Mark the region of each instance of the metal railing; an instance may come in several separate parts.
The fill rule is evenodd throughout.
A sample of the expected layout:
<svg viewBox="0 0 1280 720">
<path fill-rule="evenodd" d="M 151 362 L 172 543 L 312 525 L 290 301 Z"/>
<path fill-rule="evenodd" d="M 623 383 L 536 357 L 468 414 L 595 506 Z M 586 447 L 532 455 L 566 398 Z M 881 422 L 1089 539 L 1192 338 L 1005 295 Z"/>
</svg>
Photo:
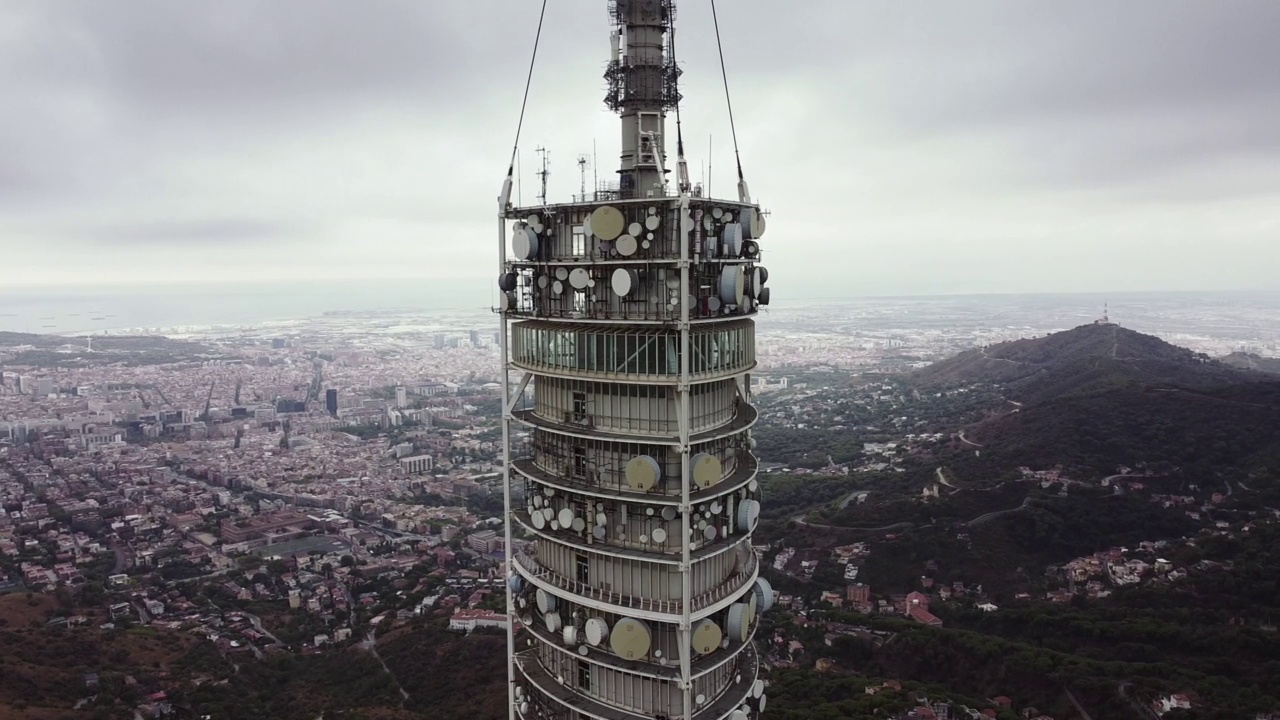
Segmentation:
<svg viewBox="0 0 1280 720">
<path fill-rule="evenodd" d="M 595 600 L 622 608 L 667 614 L 682 614 L 683 603 L 679 600 L 656 600 L 623 594 L 600 588 L 565 577 L 538 563 L 536 559 L 523 552 L 516 551 L 513 556 L 516 562 L 533 578 L 548 583 L 577 596 Z M 755 575 L 758 565 L 758 559 L 754 550 L 744 567 L 715 588 L 692 599 L 692 611 L 696 612 L 741 592 Z"/>
</svg>

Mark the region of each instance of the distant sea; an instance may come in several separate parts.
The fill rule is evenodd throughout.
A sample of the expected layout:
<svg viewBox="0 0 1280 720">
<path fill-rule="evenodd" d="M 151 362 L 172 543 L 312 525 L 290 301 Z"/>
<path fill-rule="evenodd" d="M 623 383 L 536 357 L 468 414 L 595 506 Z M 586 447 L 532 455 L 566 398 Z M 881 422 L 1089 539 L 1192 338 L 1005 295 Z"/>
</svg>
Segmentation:
<svg viewBox="0 0 1280 720">
<path fill-rule="evenodd" d="M 335 281 L 180 285 L 176 284 L 0 288 L 0 331 L 61 334 L 221 325 L 246 325 L 319 316 L 327 312 L 389 310 L 432 312 L 473 310 L 479 313 L 496 305 L 497 297 L 489 297 L 488 289 L 497 285 L 473 279 L 443 281 Z"/>
<path fill-rule="evenodd" d="M 330 312 L 395 311 L 428 315 L 436 313 L 487 315 L 497 303 L 496 283 L 477 278 L 461 278 L 452 280 L 394 281 L 282 281 L 277 283 L 169 284 L 0 288 L 0 331 L 52 334 L 76 334 L 130 331 L 152 332 L 221 325 L 248 325 L 316 317 Z M 1064 311 L 1078 322 L 1099 316 L 1104 294 L 1043 294 L 932 295 L 860 297 L 832 295 L 823 297 L 813 287 L 799 293 L 777 291 L 770 309 L 786 315 L 817 306 L 857 305 L 860 311 L 887 306 L 913 307 L 918 314 L 951 317 L 959 308 L 968 319 L 985 318 L 1002 325 L 1014 320 L 1007 311 L 1043 319 L 1054 315 L 1050 310 Z M 1262 324 L 1264 336 L 1273 337 L 1278 328 L 1271 326 L 1280 312 L 1280 293 L 1192 292 L 1184 293 L 1110 293 L 1111 310 L 1127 324 L 1142 331 L 1203 329 L 1207 318 L 1235 325 L 1226 318 L 1246 318 L 1245 325 Z M 1156 325 L 1149 320 L 1156 315 L 1164 320 Z"/>
</svg>

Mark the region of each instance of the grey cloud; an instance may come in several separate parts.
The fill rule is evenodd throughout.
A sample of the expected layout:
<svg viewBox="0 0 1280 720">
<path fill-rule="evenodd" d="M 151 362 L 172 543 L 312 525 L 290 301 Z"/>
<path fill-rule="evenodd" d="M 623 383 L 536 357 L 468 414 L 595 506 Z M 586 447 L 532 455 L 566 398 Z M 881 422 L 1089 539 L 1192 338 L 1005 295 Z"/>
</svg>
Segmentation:
<svg viewBox="0 0 1280 720">
<path fill-rule="evenodd" d="M 233 245 L 262 240 L 281 239 L 303 236 L 308 228 L 291 226 L 279 221 L 228 217 L 205 220 L 181 220 L 148 222 L 120 225 L 87 227 L 79 235 L 122 245 L 138 245 L 159 246 L 173 244 L 192 243 L 222 245 Z"/>
<path fill-rule="evenodd" d="M 1280 88 L 1280 5 L 1268 0 L 1089 0 L 1067 4 L 991 2 L 910 4 L 880 0 L 732 0 L 718 5 L 744 163 L 752 187 L 775 212 L 775 276 L 803 287 L 834 277 L 830 258 L 857 257 L 857 276 L 839 282 L 881 293 L 913 289 L 1044 287 L 1082 273 L 1072 256 L 1105 248 L 1117 282 L 1199 282 L 1209 266 L 1224 285 L 1263 282 L 1263 268 L 1280 260 L 1263 231 L 1280 196 Z M 492 264 L 492 202 L 505 167 L 540 3 L 529 0 L 387 0 L 358 4 L 340 0 L 222 0 L 215 2 L 44 0 L 7 7 L 0 26 L 0 236 L 20 238 L 32 252 L 6 255 L 34 278 L 54 273 L 210 268 L 233 275 L 246 268 L 215 253 L 228 245 L 299 260 L 299 269 L 398 274 L 451 262 L 450 273 L 487 277 Z M 551 1 L 523 140 L 524 200 L 534 197 L 534 145 L 552 149 L 551 195 L 561 198 L 579 187 L 574 158 L 598 142 L 601 179 L 616 163 L 617 124 L 600 103 L 608 31 L 603 0 Z M 709 8 L 704 0 L 681 0 L 677 42 L 684 73 L 684 129 L 695 174 L 714 133 L 719 193 L 731 188 L 729 137 Z M 1202 234 L 1148 272 L 1152 244 L 1126 241 L 1137 228 L 1170 233 L 1190 226 Z M 80 263 L 82 249 L 108 241 L 113 258 Z M 1244 248 L 1230 259 L 1208 249 L 1227 236 Z M 1238 223 L 1222 223 L 1224 203 Z"/>
</svg>

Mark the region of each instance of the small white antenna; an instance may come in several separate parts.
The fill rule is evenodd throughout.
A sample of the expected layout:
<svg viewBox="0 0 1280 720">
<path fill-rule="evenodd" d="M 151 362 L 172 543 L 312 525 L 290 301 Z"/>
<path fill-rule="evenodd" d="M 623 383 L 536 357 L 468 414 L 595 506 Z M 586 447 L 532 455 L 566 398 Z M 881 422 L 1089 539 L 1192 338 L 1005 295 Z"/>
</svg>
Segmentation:
<svg viewBox="0 0 1280 720">
<path fill-rule="evenodd" d="M 541 169 L 537 174 L 541 180 L 539 199 L 539 204 L 546 205 L 546 200 L 547 180 L 550 174 L 549 167 L 549 151 L 544 147 L 540 146 L 534 150 L 541 156 Z"/>
<path fill-rule="evenodd" d="M 590 161 L 589 157 L 584 154 L 579 154 L 577 161 L 580 171 L 580 190 L 581 198 L 584 202 L 586 199 L 585 184 L 585 173 Z"/>
</svg>

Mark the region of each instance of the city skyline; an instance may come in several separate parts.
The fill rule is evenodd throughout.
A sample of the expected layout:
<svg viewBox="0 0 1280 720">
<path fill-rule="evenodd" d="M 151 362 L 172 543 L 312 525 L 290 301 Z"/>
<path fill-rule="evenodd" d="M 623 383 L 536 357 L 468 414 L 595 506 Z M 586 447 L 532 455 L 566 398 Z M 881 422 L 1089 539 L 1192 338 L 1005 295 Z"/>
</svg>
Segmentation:
<svg viewBox="0 0 1280 720">
<path fill-rule="evenodd" d="M 1275 229 L 1275 80 L 1263 73 L 1278 10 L 1264 3 L 1077 5 L 1068 16 L 1013 5 L 938 12 L 829 3 L 775 18 L 764 4 L 746 2 L 720 17 L 747 178 L 793 242 L 775 251 L 781 297 L 817 287 L 824 295 L 1275 288 L 1264 270 L 1278 259 L 1267 241 Z M 334 4 L 234 8 L 213 19 L 200 7 L 140 4 L 125 11 L 48 2 L 13 15 L 14 42 L 5 43 L 0 84 L 10 99 L 0 180 L 0 227 L 15 286 L 176 279 L 267 281 L 286 272 L 314 279 L 489 277 L 487 209 L 498 190 L 537 9 L 511 5 L 511 34 L 482 32 L 492 8 L 389 5 L 353 17 Z M 598 104 L 606 42 L 548 43 L 535 74 L 530 108 L 587 107 L 572 124 L 530 118 L 521 155 L 524 205 L 535 196 L 535 145 L 551 149 L 550 196 L 578 190 L 577 156 L 594 151 L 602 179 L 616 163 L 617 130 Z M 733 184 L 731 143 L 722 98 L 706 7 L 682 7 L 680 56 L 686 93 L 691 173 L 697 181 L 713 135 L 714 190 Z M 548 18 L 564 36 L 598 38 L 605 11 L 584 3 L 578 13 L 551 6 Z"/>
</svg>

